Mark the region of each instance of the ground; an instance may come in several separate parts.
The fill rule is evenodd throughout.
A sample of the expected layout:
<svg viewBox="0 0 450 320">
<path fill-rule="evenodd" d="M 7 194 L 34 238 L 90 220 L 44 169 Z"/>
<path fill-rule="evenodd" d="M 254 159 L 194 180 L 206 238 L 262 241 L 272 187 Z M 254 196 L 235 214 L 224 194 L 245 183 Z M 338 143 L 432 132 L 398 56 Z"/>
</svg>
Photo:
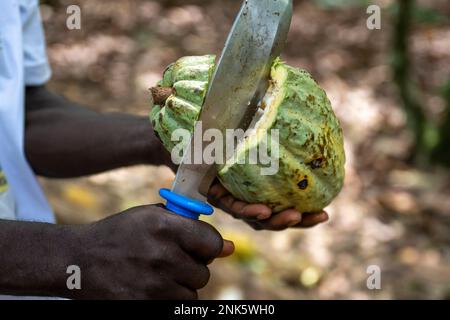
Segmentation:
<svg viewBox="0 0 450 320">
<path fill-rule="evenodd" d="M 345 185 L 340 195 L 327 209 L 331 218 L 327 224 L 308 230 L 292 230 L 281 232 L 256 231 L 218 211 L 209 221 L 229 239 L 235 241 L 236 253 L 233 257 L 216 261 L 211 265 L 212 275 L 211 282 L 201 293 L 201 298 L 302 299 L 353 298 L 370 299 L 399 298 L 450 298 L 450 171 L 442 167 L 414 167 L 408 160 L 413 141 L 405 125 L 405 118 L 392 77 L 389 65 L 392 22 L 389 13 L 392 1 L 373 1 L 383 7 L 381 31 L 366 29 L 366 6 L 325 7 L 317 4 L 335 3 L 334 1 L 297 1 L 287 46 L 282 56 L 289 64 L 308 70 L 326 91 L 344 130 L 347 161 Z M 166 65 L 182 56 L 220 52 L 240 1 L 161 1 L 127 0 L 118 1 L 54 0 L 44 2 L 42 10 L 53 74 L 49 87 L 69 98 L 103 112 L 118 111 L 146 115 L 150 108 L 148 89 L 158 81 Z M 167 167 L 138 166 L 80 179 L 60 180 L 41 180 L 60 221 L 64 223 L 84 223 L 93 221 L 135 205 L 162 201 L 157 194 L 158 188 L 170 186 L 173 175 Z M 448 22 L 416 26 L 411 39 L 414 70 L 429 114 L 437 118 L 443 112 L 444 102 L 437 92 L 439 86 L 450 74 L 450 26 Z M 72 4 L 80 5 L 82 12 L 82 29 L 69 31 L 66 27 L 66 7 Z M 369 265 L 378 265 L 381 271 L 381 290 L 369 290 L 366 284 Z M 448 0 L 421 3 L 449 17 L 450 9 Z"/>
</svg>

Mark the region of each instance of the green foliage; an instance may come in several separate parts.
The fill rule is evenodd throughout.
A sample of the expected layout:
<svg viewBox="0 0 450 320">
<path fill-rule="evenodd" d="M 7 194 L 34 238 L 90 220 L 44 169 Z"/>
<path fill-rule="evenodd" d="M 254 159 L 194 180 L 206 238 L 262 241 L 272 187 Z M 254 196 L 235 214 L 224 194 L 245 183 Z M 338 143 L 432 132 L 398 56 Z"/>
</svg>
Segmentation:
<svg viewBox="0 0 450 320">
<path fill-rule="evenodd" d="M 360 7 L 367 6 L 371 3 L 370 2 L 369 0 L 314 0 L 315 3 L 321 7 L 329 9 L 347 7 Z"/>
<path fill-rule="evenodd" d="M 447 103 L 447 105 L 450 105 L 450 74 L 449 77 L 445 84 L 442 85 L 439 91 L 440 91 L 440 93 L 443 98 Z"/>
<path fill-rule="evenodd" d="M 445 84 L 441 88 L 441 94 L 442 98 L 446 101 L 446 113 L 442 122 L 439 128 L 438 137 L 438 141 L 434 149 L 432 154 L 434 162 L 446 165 L 450 165 L 450 150 L 449 146 L 450 136 L 450 74 L 449 78 Z"/>
<path fill-rule="evenodd" d="M 414 16 L 413 16 L 415 23 L 422 24 L 441 24 L 447 22 L 448 22 L 448 17 L 445 15 L 431 8 L 429 8 L 421 6 L 416 6 L 415 10 L 414 11 Z"/>
<path fill-rule="evenodd" d="M 414 24 L 429 25 L 435 25 L 444 23 L 449 22 L 449 18 L 445 15 L 435 9 L 417 5 L 415 5 L 413 9 L 411 17 Z M 398 15 L 400 6 L 398 2 L 394 2 L 389 6 L 387 10 L 390 15 L 394 17 Z"/>
<path fill-rule="evenodd" d="M 407 117 L 408 126 L 415 137 L 415 142 L 414 159 L 419 164 L 439 163 L 450 166 L 450 152 L 447 145 L 450 138 L 450 80 L 443 86 L 442 95 L 447 102 L 447 113 L 444 118 L 444 121 L 439 125 L 429 120 L 421 104 L 420 97 L 420 93 L 415 83 L 411 80 L 412 70 L 409 49 L 409 37 L 413 24 L 416 23 L 415 17 L 417 10 L 413 1 L 407 0 L 399 0 L 398 7 L 395 11 L 395 27 L 393 30 L 393 47 L 391 57 L 391 66 L 393 70 L 394 80 L 397 86 Z"/>
</svg>

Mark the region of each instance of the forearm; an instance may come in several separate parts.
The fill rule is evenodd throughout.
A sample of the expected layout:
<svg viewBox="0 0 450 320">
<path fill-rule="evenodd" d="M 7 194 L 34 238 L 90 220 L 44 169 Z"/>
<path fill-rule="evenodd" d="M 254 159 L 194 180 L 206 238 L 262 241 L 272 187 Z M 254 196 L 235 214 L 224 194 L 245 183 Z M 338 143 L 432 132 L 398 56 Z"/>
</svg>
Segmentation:
<svg viewBox="0 0 450 320">
<path fill-rule="evenodd" d="M 68 295 L 66 284 L 67 275 L 66 270 L 69 265 L 74 264 L 73 260 L 76 256 L 73 248 L 79 244 L 74 231 L 76 227 L 61 226 L 41 223 L 23 222 L 0 220 L 0 294 L 27 295 L 60 296 Z"/>
<path fill-rule="evenodd" d="M 170 157 L 154 133 L 147 118 L 117 113 L 101 114 L 78 105 L 51 93 L 41 86 L 33 88 L 27 88 L 26 101 L 26 133 L 25 137 L 26 155 L 36 173 L 51 177 L 72 177 L 92 174 L 124 166 L 140 164 L 170 165 Z"/>
</svg>

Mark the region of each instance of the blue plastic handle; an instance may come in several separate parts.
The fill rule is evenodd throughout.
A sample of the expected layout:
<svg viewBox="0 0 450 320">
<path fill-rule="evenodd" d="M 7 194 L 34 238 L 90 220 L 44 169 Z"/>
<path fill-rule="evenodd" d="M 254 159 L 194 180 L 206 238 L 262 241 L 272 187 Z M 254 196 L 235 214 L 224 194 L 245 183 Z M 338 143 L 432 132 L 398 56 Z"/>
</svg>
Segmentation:
<svg viewBox="0 0 450 320">
<path fill-rule="evenodd" d="M 200 215 L 211 215 L 214 211 L 213 207 L 208 204 L 198 200 L 194 199 L 175 193 L 168 189 L 159 189 L 159 193 L 161 197 L 167 200 L 166 208 L 172 212 L 185 217 L 193 219 L 198 220 Z"/>
</svg>

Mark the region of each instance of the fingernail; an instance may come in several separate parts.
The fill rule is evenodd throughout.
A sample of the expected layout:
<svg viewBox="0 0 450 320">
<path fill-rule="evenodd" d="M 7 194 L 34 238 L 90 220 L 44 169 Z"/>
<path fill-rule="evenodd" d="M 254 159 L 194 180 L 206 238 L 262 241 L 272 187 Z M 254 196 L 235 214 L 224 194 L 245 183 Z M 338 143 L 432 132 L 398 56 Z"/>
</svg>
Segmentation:
<svg viewBox="0 0 450 320">
<path fill-rule="evenodd" d="M 302 217 L 299 213 L 299 215 L 296 216 L 298 217 L 291 219 L 291 220 L 288 224 L 289 227 L 292 227 L 300 223 L 302 219 Z"/>
</svg>

